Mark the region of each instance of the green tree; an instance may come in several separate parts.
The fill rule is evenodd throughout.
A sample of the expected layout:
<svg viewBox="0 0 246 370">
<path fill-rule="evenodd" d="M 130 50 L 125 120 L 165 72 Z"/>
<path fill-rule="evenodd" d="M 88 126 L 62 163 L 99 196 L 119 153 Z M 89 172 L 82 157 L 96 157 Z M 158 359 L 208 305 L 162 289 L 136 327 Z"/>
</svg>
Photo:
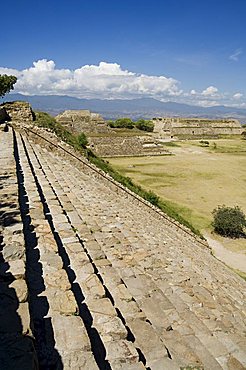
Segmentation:
<svg viewBox="0 0 246 370">
<path fill-rule="evenodd" d="M 244 235 L 244 229 L 246 226 L 246 219 L 245 215 L 242 210 L 238 206 L 232 207 L 227 207 L 224 205 L 222 205 L 213 210 L 212 214 L 213 214 L 214 219 L 212 223 L 215 232 L 223 236 L 235 238 L 238 238 Z"/>
<path fill-rule="evenodd" d="M 138 129 L 141 130 L 149 132 L 153 132 L 154 127 L 154 123 L 153 125 L 152 121 L 141 119 L 139 120 L 135 123 L 135 124 Z"/>
<path fill-rule="evenodd" d="M 4 74 L 5 75 L 0 75 L 0 97 L 4 97 L 5 95 L 6 94 L 10 92 L 10 90 L 12 90 L 14 89 L 14 85 L 17 81 L 17 77 L 16 77 L 12 75 L 8 75 Z"/>
<path fill-rule="evenodd" d="M 117 119 L 117 120 L 113 122 L 114 121 L 109 121 L 108 124 L 110 127 L 115 128 L 125 128 L 132 129 L 134 126 L 134 122 L 129 118 L 121 118 Z"/>
</svg>

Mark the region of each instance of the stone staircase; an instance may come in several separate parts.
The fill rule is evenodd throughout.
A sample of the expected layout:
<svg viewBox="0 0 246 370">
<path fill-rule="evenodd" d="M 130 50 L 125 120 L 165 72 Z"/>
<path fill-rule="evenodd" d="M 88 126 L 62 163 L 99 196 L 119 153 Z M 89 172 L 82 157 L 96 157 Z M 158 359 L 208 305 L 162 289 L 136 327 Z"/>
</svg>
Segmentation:
<svg viewBox="0 0 246 370">
<path fill-rule="evenodd" d="M 159 215 L 150 207 L 118 188 L 107 180 L 58 148 L 54 148 L 41 140 L 40 144 L 23 133 L 10 131 L 0 132 L 1 196 L 1 242 L 0 279 L 4 286 L 3 297 L 11 290 L 17 294 L 13 310 L 20 323 L 21 329 L 16 325 L 11 326 L 12 347 L 14 348 L 17 337 L 27 342 L 22 358 L 33 362 L 25 369 L 35 369 L 38 361 L 39 369 L 98 369 L 127 370 L 218 369 L 237 370 L 246 368 L 246 329 L 245 310 L 246 283 L 211 255 L 209 249 L 193 236 Z M 11 316 L 8 311 L 1 314 L 0 335 L 8 339 L 3 316 Z M 6 362 L 9 357 L 0 351 L 0 364 Z M 18 368 L 12 365 L 5 369 Z"/>
</svg>

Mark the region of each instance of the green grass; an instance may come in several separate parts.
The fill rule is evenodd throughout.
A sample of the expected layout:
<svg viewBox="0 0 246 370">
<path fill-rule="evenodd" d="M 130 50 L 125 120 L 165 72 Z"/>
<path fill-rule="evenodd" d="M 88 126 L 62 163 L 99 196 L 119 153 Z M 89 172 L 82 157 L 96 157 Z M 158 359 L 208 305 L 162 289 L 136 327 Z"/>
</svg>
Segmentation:
<svg viewBox="0 0 246 370">
<path fill-rule="evenodd" d="M 74 135 L 69 131 L 66 129 L 51 116 L 47 113 L 43 112 L 35 112 L 35 119 L 34 124 L 40 127 L 43 127 L 48 129 L 55 133 L 57 136 L 67 143 L 74 147 L 75 149 L 80 150 L 82 149 L 80 144 L 79 143 L 78 136 Z"/>
<path fill-rule="evenodd" d="M 246 273 L 243 272 L 237 269 L 232 269 L 235 273 L 239 275 L 240 277 L 246 281 Z"/>
</svg>

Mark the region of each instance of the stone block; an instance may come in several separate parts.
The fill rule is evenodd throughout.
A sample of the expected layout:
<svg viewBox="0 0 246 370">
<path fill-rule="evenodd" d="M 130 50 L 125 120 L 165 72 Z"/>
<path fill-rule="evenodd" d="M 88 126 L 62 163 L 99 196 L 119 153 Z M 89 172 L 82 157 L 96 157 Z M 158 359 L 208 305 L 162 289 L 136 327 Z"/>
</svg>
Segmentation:
<svg viewBox="0 0 246 370">
<path fill-rule="evenodd" d="M 67 316 L 76 314 L 78 309 L 73 293 L 69 290 L 65 291 L 57 291 L 57 289 L 53 288 L 49 288 L 44 291 L 40 296 L 47 296 L 47 297 L 51 311 L 59 312 L 61 314 L 67 315 Z"/>
<path fill-rule="evenodd" d="M 139 349 L 140 347 L 147 361 L 147 363 L 151 360 L 156 360 L 163 357 L 168 357 L 167 351 L 164 345 L 161 341 L 159 337 L 156 333 L 152 326 L 148 323 L 144 321 L 138 319 L 128 320 L 127 323 L 129 327 L 135 338 L 135 344 Z M 148 340 L 145 339 L 148 338 Z"/>
<path fill-rule="evenodd" d="M 89 338 L 81 318 L 74 316 L 65 316 L 56 314 L 50 318 L 52 323 L 54 334 L 54 338 L 56 343 L 56 347 L 59 352 L 63 352 L 66 354 L 71 354 L 76 351 L 78 351 L 77 354 L 82 351 L 90 351 L 91 348 Z"/>
<path fill-rule="evenodd" d="M 109 363 L 113 362 L 117 360 L 121 363 L 127 363 L 127 365 L 138 362 L 139 355 L 132 343 L 125 340 L 116 340 L 114 341 L 105 343 L 106 354 L 106 358 L 109 362 Z"/>
<path fill-rule="evenodd" d="M 17 298 L 20 303 L 23 303 L 27 301 L 28 295 L 28 291 L 27 286 L 25 280 L 21 279 L 17 279 L 19 280 L 14 280 L 10 285 L 9 287 L 14 289 L 16 293 Z"/>
<path fill-rule="evenodd" d="M 62 290 L 62 291 L 66 291 L 70 289 L 71 287 L 66 271 L 62 269 L 58 269 L 54 267 L 43 265 L 43 270 L 45 281 L 46 286 L 51 287 L 55 287 Z"/>
</svg>

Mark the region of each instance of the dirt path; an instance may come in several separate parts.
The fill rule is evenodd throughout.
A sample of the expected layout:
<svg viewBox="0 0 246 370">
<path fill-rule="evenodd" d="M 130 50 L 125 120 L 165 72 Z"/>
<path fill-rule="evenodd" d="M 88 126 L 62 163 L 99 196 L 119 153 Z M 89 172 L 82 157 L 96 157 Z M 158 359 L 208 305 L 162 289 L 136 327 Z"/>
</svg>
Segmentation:
<svg viewBox="0 0 246 370">
<path fill-rule="evenodd" d="M 226 264 L 234 269 L 237 269 L 245 273 L 246 273 L 246 255 L 242 253 L 230 251 L 223 246 L 223 244 L 216 240 L 210 237 L 212 236 L 208 234 L 204 234 L 205 238 L 206 238 L 209 245 L 212 249 L 215 256 L 217 258 Z"/>
</svg>

